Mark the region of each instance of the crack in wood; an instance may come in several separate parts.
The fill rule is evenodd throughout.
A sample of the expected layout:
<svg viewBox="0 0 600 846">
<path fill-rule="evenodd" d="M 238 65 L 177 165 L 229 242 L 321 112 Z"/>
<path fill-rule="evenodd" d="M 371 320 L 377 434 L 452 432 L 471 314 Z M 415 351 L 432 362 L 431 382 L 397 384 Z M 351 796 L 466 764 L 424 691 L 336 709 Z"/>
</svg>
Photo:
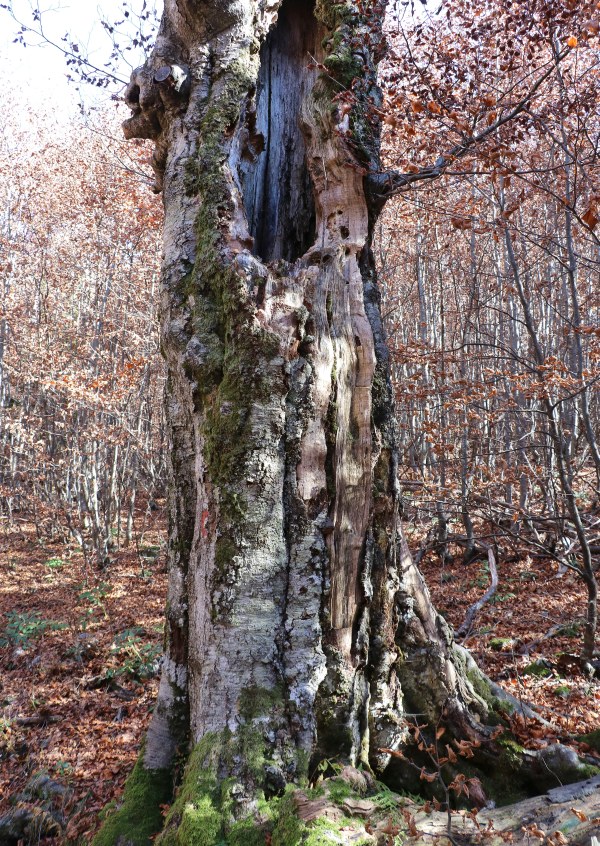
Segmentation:
<svg viewBox="0 0 600 846">
<path fill-rule="evenodd" d="M 315 207 L 313 189 L 306 161 L 306 148 L 301 128 L 301 107 L 307 93 L 313 86 L 316 78 L 315 71 L 308 68 L 312 55 L 318 53 L 323 35 L 313 15 L 312 4 L 308 7 L 299 0 L 285 0 L 279 12 L 277 22 L 267 37 L 261 50 L 261 64 L 254 104 L 248 109 L 245 123 L 242 158 L 239 169 L 249 230 L 254 239 L 254 254 L 266 261 L 280 260 L 295 261 L 311 247 L 315 239 Z"/>
</svg>

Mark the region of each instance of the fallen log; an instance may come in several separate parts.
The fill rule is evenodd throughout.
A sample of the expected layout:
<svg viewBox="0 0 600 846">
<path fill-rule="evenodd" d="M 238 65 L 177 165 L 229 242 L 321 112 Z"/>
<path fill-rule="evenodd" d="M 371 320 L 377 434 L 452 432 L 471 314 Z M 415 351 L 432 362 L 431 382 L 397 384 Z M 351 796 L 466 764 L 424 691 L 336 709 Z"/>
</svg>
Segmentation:
<svg viewBox="0 0 600 846">
<path fill-rule="evenodd" d="M 577 783 L 551 789 L 545 794 L 503 807 L 483 810 L 475 814 L 463 811 L 454 813 L 452 820 L 452 838 L 457 842 L 468 844 L 484 842 L 490 846 L 499 846 L 510 843 L 515 846 L 590 846 L 591 838 L 600 836 L 600 775 Z M 441 846 L 444 842 L 448 843 L 447 830 L 448 821 L 446 813 L 438 812 L 426 813 L 421 809 L 412 814 L 418 834 L 404 839 L 405 846 L 431 846 L 432 836 L 437 836 L 436 843 Z"/>
</svg>

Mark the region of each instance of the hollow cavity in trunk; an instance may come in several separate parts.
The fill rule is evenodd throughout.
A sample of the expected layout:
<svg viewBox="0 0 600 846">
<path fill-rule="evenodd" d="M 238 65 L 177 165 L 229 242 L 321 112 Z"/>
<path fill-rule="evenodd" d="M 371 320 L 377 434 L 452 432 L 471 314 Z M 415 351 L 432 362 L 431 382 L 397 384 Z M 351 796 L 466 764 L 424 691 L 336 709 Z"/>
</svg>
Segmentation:
<svg viewBox="0 0 600 846">
<path fill-rule="evenodd" d="M 301 107 L 307 93 L 314 83 L 314 73 L 308 66 L 320 50 L 321 34 L 313 13 L 313 4 L 294 0 L 286 0 L 280 9 L 277 21 L 261 48 L 260 68 L 255 99 L 247 111 L 241 161 L 239 169 L 249 229 L 254 239 L 253 252 L 265 261 L 281 259 L 293 261 L 305 253 L 315 240 L 315 210 L 312 186 L 306 162 L 306 150 L 301 128 Z"/>
</svg>

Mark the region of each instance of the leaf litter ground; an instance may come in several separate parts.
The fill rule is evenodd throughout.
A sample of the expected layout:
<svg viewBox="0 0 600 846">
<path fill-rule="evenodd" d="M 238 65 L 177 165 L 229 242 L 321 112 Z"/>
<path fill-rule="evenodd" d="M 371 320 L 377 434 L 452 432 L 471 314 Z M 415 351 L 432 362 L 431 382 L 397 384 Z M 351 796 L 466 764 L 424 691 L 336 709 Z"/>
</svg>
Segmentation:
<svg viewBox="0 0 600 846">
<path fill-rule="evenodd" d="M 142 547 L 115 551 L 110 569 L 101 573 L 86 567 L 80 553 L 61 542 L 39 541 L 31 524 L 0 533 L 0 679 L 0 815 L 7 811 L 35 774 L 42 772 L 69 789 L 60 799 L 67 829 L 63 836 L 40 841 L 45 844 L 90 843 L 103 807 L 118 796 L 135 760 L 149 720 L 157 689 L 156 658 L 162 639 L 162 619 L 166 590 L 163 545 L 164 522 L 160 514 L 154 514 Z M 571 573 L 560 574 L 552 562 L 523 560 L 499 565 L 500 584 L 495 598 L 480 611 L 465 642 L 483 669 L 513 694 L 534 706 L 555 730 L 515 715 L 512 726 L 525 746 L 535 748 L 560 739 L 582 752 L 594 754 L 587 746 L 573 741 L 573 737 L 598 729 L 600 722 L 600 682 L 560 656 L 577 654 L 581 644 L 581 621 L 585 605 L 582 587 Z M 463 622 L 468 607 L 486 591 L 488 575 L 483 561 L 464 566 L 459 558 L 442 566 L 432 554 L 421 565 L 437 608 L 456 629 Z M 528 671 L 532 664 L 542 669 L 542 675 Z"/>
<path fill-rule="evenodd" d="M 33 526 L 22 523 L 18 529 L 0 531 L 0 814 L 5 813 L 36 772 L 42 771 L 69 789 L 61 798 L 68 838 L 45 839 L 44 843 L 78 842 L 89 843 L 101 809 L 121 792 L 123 783 L 135 760 L 157 692 L 156 664 L 162 641 L 162 622 L 166 589 L 164 555 L 160 554 L 164 525 L 158 514 L 150 530 L 145 532 L 143 546 L 114 552 L 109 570 L 101 572 L 85 567 L 81 554 L 58 542 L 39 542 Z"/>
<path fill-rule="evenodd" d="M 590 677 L 589 668 L 578 658 L 581 653 L 586 596 L 581 582 L 572 571 L 562 572 L 556 562 L 524 556 L 518 560 L 498 561 L 499 586 L 496 593 L 475 618 L 470 632 L 462 642 L 485 672 L 518 699 L 530 705 L 553 726 L 553 730 L 515 714 L 512 727 L 526 748 L 538 748 L 558 740 L 588 754 L 594 754 L 587 745 L 578 743 L 574 737 L 598 730 L 600 726 L 600 671 Z M 431 554 L 420 564 L 435 605 L 456 631 L 463 622 L 467 609 L 485 593 L 489 584 L 489 576 L 485 562 L 480 560 L 464 565 L 460 556 L 441 566 L 439 558 Z"/>
</svg>

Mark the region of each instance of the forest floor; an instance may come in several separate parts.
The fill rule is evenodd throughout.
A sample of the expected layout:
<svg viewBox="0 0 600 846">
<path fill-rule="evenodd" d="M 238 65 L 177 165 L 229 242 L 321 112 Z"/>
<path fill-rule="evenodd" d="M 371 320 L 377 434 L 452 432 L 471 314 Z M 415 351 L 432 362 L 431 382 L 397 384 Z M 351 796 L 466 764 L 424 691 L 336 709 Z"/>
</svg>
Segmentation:
<svg viewBox="0 0 600 846">
<path fill-rule="evenodd" d="M 557 562 L 542 559 L 532 560 L 525 555 L 518 560 L 498 561 L 498 587 L 496 593 L 475 618 L 466 638 L 456 640 L 467 647 L 483 671 L 519 700 L 532 706 L 554 729 L 522 718 L 517 709 L 512 720 L 512 729 L 526 748 L 535 749 L 559 740 L 582 752 L 590 752 L 589 747 L 577 743 L 573 737 L 598 730 L 600 726 L 600 677 L 590 678 L 580 657 L 587 596 L 581 581 L 572 571 L 560 572 Z M 437 556 L 429 555 L 420 565 L 436 607 L 456 631 L 464 621 L 467 611 L 487 590 L 490 579 L 487 561 L 475 560 L 465 567 L 460 556 L 442 566 Z"/>
<path fill-rule="evenodd" d="M 157 690 L 156 672 L 162 637 L 162 617 L 166 591 L 163 517 L 156 511 L 140 545 L 114 552 L 111 568 L 101 573 L 85 565 L 81 555 L 73 546 L 38 539 L 33 525 L 23 523 L 12 529 L 0 527 L 0 816 L 19 800 L 36 802 L 36 797 L 26 793 L 36 773 L 42 772 L 67 790 L 59 796 L 69 839 L 90 843 L 102 807 L 118 795 L 138 753 Z M 486 672 L 517 697 L 533 705 L 555 729 L 551 729 L 515 714 L 513 727 L 526 747 L 535 748 L 560 739 L 583 751 L 590 751 L 569 739 L 597 729 L 600 724 L 600 680 L 590 680 L 574 661 L 561 657 L 579 653 L 585 594 L 572 573 L 559 574 L 555 563 L 524 560 L 498 565 L 500 583 L 495 597 L 481 610 L 465 643 Z M 458 560 L 442 567 L 433 555 L 421 564 L 437 607 L 456 628 L 463 622 L 467 608 L 487 590 L 489 574 L 482 561 L 465 566 Z M 63 837 L 42 841 L 47 844 L 65 842 Z"/>
<path fill-rule="evenodd" d="M 166 588 L 165 555 L 163 549 L 164 521 L 156 511 L 141 544 L 113 553 L 111 566 L 102 572 L 86 566 L 80 552 L 65 543 L 38 540 L 34 526 L 23 523 L 15 530 L 0 529 L 0 817 L 40 770 L 68 789 L 60 798 L 69 839 L 90 843 L 102 807 L 119 794 L 137 756 L 158 688 L 156 670 L 161 649 Z M 48 844 L 64 842 L 63 837 L 41 841 Z"/>
</svg>

